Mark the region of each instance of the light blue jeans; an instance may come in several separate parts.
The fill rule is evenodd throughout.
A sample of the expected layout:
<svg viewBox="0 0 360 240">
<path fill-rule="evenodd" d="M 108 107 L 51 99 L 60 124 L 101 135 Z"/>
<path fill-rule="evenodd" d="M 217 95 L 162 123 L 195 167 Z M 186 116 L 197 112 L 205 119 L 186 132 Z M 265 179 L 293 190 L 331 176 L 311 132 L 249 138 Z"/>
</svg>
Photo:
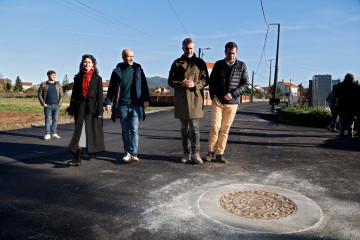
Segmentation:
<svg viewBox="0 0 360 240">
<path fill-rule="evenodd" d="M 45 133 L 48 134 L 56 134 L 57 132 L 57 121 L 59 109 L 59 106 L 57 105 L 46 105 L 48 106 L 44 107 L 45 121 Z M 50 121 L 52 118 L 52 124 L 50 129 Z"/>
<path fill-rule="evenodd" d="M 140 112 L 139 107 L 136 105 L 121 105 L 119 106 L 120 112 L 120 120 L 122 128 L 122 136 L 124 148 L 124 151 L 129 153 L 132 154 L 137 154 L 138 148 L 138 138 L 139 140 L 138 131 Z"/>
</svg>

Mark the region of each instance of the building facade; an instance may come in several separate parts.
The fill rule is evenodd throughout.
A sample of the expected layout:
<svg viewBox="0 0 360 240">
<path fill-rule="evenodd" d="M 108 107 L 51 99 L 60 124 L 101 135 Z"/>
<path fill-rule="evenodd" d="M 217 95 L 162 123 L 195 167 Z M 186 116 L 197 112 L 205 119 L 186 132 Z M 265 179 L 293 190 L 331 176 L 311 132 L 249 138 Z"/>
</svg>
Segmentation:
<svg viewBox="0 0 360 240">
<path fill-rule="evenodd" d="M 314 75 L 312 79 L 312 80 L 309 81 L 309 86 L 311 90 L 310 95 L 310 99 L 309 103 L 311 103 L 310 107 L 311 106 L 315 108 L 324 108 L 327 106 L 326 99 L 329 93 L 331 92 L 333 84 L 332 79 L 332 75 L 329 75 L 326 74 L 322 75 Z"/>
</svg>

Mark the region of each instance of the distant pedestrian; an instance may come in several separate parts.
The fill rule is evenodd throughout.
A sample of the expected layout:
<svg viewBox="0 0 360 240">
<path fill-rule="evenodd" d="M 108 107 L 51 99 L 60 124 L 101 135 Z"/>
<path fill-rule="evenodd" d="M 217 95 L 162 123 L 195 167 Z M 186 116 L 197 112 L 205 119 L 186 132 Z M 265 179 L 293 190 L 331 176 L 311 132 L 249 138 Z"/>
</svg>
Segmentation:
<svg viewBox="0 0 360 240">
<path fill-rule="evenodd" d="M 206 65 L 204 61 L 196 56 L 194 52 L 194 43 L 191 38 L 187 38 L 182 42 L 182 47 L 184 54 L 179 58 L 174 61 L 171 67 L 168 79 L 168 83 L 170 87 L 174 88 L 175 92 L 175 110 L 174 108 L 175 118 L 180 119 L 181 127 L 182 142 L 184 154 L 181 160 L 182 163 L 186 163 L 192 159 L 196 163 L 204 163 L 200 156 L 200 140 L 199 119 L 203 117 L 204 109 L 204 96 L 203 89 L 208 83 L 208 73 Z"/>
<path fill-rule="evenodd" d="M 345 136 L 345 130 L 347 130 L 346 137 L 353 137 L 354 117 L 358 108 L 359 102 L 360 90 L 360 86 L 354 82 L 354 75 L 349 73 L 348 73 L 342 82 L 338 84 L 337 88 L 335 92 L 335 96 L 338 97 L 338 106 L 340 119 L 339 134 L 340 138 Z"/>
<path fill-rule="evenodd" d="M 132 50 L 128 49 L 123 49 L 122 56 L 123 62 L 119 63 L 113 71 L 111 77 L 105 104 L 108 112 L 111 108 L 112 110 L 111 120 L 115 123 L 116 117 L 120 117 L 120 121 L 122 128 L 122 136 L 125 154 L 122 159 L 125 162 L 139 162 L 138 153 L 138 143 L 139 137 L 138 128 L 140 119 L 145 120 L 145 107 L 149 106 L 150 96 L 146 78 L 143 70 L 140 64 L 133 62 L 134 54 Z"/>
<path fill-rule="evenodd" d="M 99 74 L 95 57 L 89 54 L 84 54 L 80 65 L 78 74 L 74 78 L 74 85 L 69 106 L 67 110 L 70 116 L 74 116 L 75 122 L 75 129 L 68 147 L 69 150 L 74 153 L 74 158 L 67 163 L 72 166 L 76 166 L 81 165 L 82 155 L 82 149 L 86 147 L 89 154 L 89 160 L 95 160 L 96 156 L 95 153 L 100 152 L 105 150 L 104 141 L 103 123 L 102 119 L 103 113 L 103 90 L 102 79 Z"/>
<path fill-rule="evenodd" d="M 338 105 L 338 99 L 335 95 L 335 92 L 337 87 L 336 83 L 333 87 L 332 91 L 329 93 L 327 99 L 326 99 L 329 104 L 331 112 L 332 118 L 331 116 L 331 121 L 328 128 L 330 131 L 334 132 L 339 128 L 339 124 Z"/>
<path fill-rule="evenodd" d="M 210 78 L 209 86 L 210 96 L 212 100 L 212 113 L 211 128 L 209 138 L 209 151 L 205 158 L 206 162 L 212 160 L 219 163 L 227 163 L 227 160 L 223 156 L 226 147 L 229 131 L 236 114 L 237 108 L 238 108 L 239 98 L 248 88 L 249 82 L 247 68 L 245 63 L 236 59 L 238 48 L 234 42 L 228 42 L 225 46 L 225 59 L 216 62 L 212 71 Z M 216 158 L 213 160 L 215 153 L 216 150 Z"/>
<path fill-rule="evenodd" d="M 49 70 L 47 73 L 48 81 L 41 83 L 38 92 L 38 97 L 40 104 L 44 107 L 45 121 L 45 133 L 44 140 L 55 139 L 60 139 L 60 137 L 57 133 L 57 122 L 59 109 L 62 103 L 63 99 L 63 91 L 60 83 L 55 81 L 56 75 L 55 71 Z M 52 123 L 50 128 L 50 121 L 52 118 Z"/>
</svg>

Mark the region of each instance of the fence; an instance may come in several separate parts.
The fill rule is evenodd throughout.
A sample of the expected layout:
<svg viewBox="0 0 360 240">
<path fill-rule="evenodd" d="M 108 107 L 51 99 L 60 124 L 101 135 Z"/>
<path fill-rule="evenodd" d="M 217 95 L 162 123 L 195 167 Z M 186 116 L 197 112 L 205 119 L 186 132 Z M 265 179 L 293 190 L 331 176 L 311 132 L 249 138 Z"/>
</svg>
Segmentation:
<svg viewBox="0 0 360 240">
<path fill-rule="evenodd" d="M 150 98 L 150 105 L 153 106 L 170 106 L 174 105 L 174 96 L 172 95 L 151 95 Z M 212 103 L 209 92 L 208 91 L 204 93 L 204 105 L 211 105 Z M 241 104 L 250 102 L 251 100 L 250 96 L 246 96 L 242 95 L 241 97 L 240 95 L 239 103 Z"/>
<path fill-rule="evenodd" d="M 25 93 L 12 92 L 12 93 L 7 92 L 5 93 L 0 93 L 0 98 L 37 98 L 37 92 Z"/>
</svg>

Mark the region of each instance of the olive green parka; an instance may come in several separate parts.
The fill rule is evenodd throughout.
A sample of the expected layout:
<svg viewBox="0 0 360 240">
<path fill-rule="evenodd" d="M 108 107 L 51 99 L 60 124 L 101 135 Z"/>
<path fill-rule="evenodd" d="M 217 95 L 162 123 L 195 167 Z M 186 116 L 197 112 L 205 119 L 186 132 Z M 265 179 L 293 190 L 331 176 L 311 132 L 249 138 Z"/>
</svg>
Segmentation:
<svg viewBox="0 0 360 240">
<path fill-rule="evenodd" d="M 174 88 L 174 98 L 175 96 L 174 103 L 175 108 L 174 110 L 175 118 L 184 120 L 188 120 L 193 119 L 202 118 L 204 113 L 204 95 L 203 88 L 208 85 L 209 77 L 207 68 L 205 62 L 194 54 L 192 58 L 187 61 L 184 55 L 180 58 L 176 59 L 172 64 L 168 79 L 168 83 L 170 87 Z M 182 81 L 186 78 L 190 77 L 194 82 L 196 87 L 190 88 L 182 87 Z"/>
</svg>

